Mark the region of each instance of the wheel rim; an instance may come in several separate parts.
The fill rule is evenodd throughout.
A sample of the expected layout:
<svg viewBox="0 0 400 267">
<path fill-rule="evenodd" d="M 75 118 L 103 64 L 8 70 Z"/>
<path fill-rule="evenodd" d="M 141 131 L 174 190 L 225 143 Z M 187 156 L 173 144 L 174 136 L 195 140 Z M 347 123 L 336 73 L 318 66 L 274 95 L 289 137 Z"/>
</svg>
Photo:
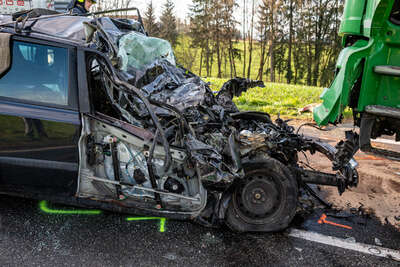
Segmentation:
<svg viewBox="0 0 400 267">
<path fill-rule="evenodd" d="M 234 204 L 238 214 L 244 221 L 251 223 L 261 224 L 265 223 L 265 220 L 274 216 L 280 209 L 282 205 L 284 193 L 285 193 L 281 182 L 276 178 L 260 174 L 248 176 L 242 185 L 237 187 L 233 197 L 234 197 Z"/>
</svg>

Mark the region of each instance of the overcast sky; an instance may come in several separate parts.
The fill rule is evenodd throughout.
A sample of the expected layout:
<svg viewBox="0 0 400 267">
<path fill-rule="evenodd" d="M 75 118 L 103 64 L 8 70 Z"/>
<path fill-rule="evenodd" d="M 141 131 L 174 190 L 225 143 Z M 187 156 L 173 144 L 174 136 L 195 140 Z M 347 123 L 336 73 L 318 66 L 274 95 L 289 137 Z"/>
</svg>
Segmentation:
<svg viewBox="0 0 400 267">
<path fill-rule="evenodd" d="M 172 0 L 173 3 L 174 1 L 175 6 L 175 10 L 176 14 L 179 18 L 183 19 L 187 18 L 189 11 L 189 9 L 192 4 L 192 0 Z M 139 8 L 142 15 L 146 12 L 146 7 L 151 0 L 133 0 L 133 5 Z M 153 5 L 156 10 L 156 14 L 158 18 L 159 17 L 161 13 L 162 8 L 166 1 L 167 0 L 153 0 Z M 240 21 L 242 14 L 242 12 L 239 7 L 236 11 L 234 15 L 238 21 Z M 241 1 L 239 1 L 239 6 L 241 3 Z M 256 1 L 259 2 L 259 0 Z"/>
<path fill-rule="evenodd" d="M 176 15 L 181 19 L 185 19 L 188 17 L 189 9 L 192 4 L 192 0 L 171 0 L 174 2 Z M 141 12 L 142 16 L 143 16 L 146 10 L 146 8 L 148 4 L 151 0 L 131 0 L 133 1 L 131 5 L 139 8 Z M 166 0 L 152 0 L 153 1 L 153 5 L 156 11 L 156 15 L 158 19 L 160 15 L 164 4 L 165 4 Z M 239 23 L 238 25 L 240 28 L 240 23 L 242 19 L 242 4 L 241 6 L 242 1 L 238 1 L 239 5 L 233 15 Z M 261 0 L 257 0 L 255 5 L 259 5 Z M 248 10 L 249 11 L 250 10 L 250 6 L 249 5 Z"/>
<path fill-rule="evenodd" d="M 189 11 L 189 7 L 192 3 L 192 1 L 190 0 L 173 0 L 175 7 L 176 14 L 179 18 L 183 19 L 186 18 Z M 139 8 L 142 14 L 142 16 L 145 12 L 147 4 L 152 0 L 133 0 L 133 5 L 134 5 Z M 153 6 L 155 7 L 156 11 L 157 17 L 160 15 L 162 7 L 166 1 L 164 0 L 153 0 Z"/>
</svg>

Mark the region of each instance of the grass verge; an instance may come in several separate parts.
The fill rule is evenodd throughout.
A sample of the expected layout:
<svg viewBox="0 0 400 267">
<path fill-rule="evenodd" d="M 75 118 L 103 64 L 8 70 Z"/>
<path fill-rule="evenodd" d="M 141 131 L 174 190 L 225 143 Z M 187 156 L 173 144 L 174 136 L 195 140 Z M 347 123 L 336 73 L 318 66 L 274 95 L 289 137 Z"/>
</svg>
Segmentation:
<svg viewBox="0 0 400 267">
<path fill-rule="evenodd" d="M 246 111 L 250 110 L 266 112 L 273 116 L 279 114 L 284 118 L 297 119 L 312 119 L 312 113 L 307 113 L 299 114 L 298 109 L 313 103 L 321 103 L 319 97 L 323 90 L 323 88 L 298 85 L 293 85 L 273 83 L 266 83 L 264 88 L 258 87 L 250 89 L 239 97 L 235 97 L 234 101 L 240 110 Z M 219 90 L 227 79 L 209 78 L 204 79 L 211 84 L 211 88 L 215 91 Z"/>
</svg>

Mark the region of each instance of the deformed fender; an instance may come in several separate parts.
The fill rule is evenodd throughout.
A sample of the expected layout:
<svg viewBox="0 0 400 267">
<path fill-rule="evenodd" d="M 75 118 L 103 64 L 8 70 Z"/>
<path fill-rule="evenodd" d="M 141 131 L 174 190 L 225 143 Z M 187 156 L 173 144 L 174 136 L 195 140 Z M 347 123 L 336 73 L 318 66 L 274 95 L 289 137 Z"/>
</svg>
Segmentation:
<svg viewBox="0 0 400 267">
<path fill-rule="evenodd" d="M 315 108 L 313 113 L 314 119 L 318 125 L 326 125 L 329 123 L 334 123 L 338 122 L 344 109 L 349 105 L 350 93 L 353 86 L 362 73 L 363 71 L 363 63 L 365 58 L 367 57 L 374 42 L 373 40 L 368 41 L 364 40 L 358 40 L 353 46 L 343 49 L 339 56 L 336 67 L 337 71 L 335 78 L 330 88 L 326 88 L 320 97 L 324 101 L 321 105 Z"/>
</svg>

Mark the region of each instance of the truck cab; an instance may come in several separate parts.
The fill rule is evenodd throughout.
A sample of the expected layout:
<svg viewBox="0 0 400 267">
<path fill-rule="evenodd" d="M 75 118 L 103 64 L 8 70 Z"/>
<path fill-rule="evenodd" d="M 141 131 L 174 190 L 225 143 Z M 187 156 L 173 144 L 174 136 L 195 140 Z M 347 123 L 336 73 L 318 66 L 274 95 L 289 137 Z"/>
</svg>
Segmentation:
<svg viewBox="0 0 400 267">
<path fill-rule="evenodd" d="M 382 135 L 395 135 L 396 141 L 400 141 L 400 0 L 346 0 L 343 17 L 339 33 L 342 37 L 343 48 L 337 61 L 335 77 L 330 87 L 326 89 L 321 96 L 323 104 L 314 110 L 314 118 L 318 125 L 335 124 L 341 122 L 343 111 L 348 107 L 352 109 L 355 125 L 360 127 L 359 145 L 361 150 L 392 158 L 400 159 L 400 154 L 393 151 L 384 150 L 372 147 L 371 140 Z"/>
</svg>

